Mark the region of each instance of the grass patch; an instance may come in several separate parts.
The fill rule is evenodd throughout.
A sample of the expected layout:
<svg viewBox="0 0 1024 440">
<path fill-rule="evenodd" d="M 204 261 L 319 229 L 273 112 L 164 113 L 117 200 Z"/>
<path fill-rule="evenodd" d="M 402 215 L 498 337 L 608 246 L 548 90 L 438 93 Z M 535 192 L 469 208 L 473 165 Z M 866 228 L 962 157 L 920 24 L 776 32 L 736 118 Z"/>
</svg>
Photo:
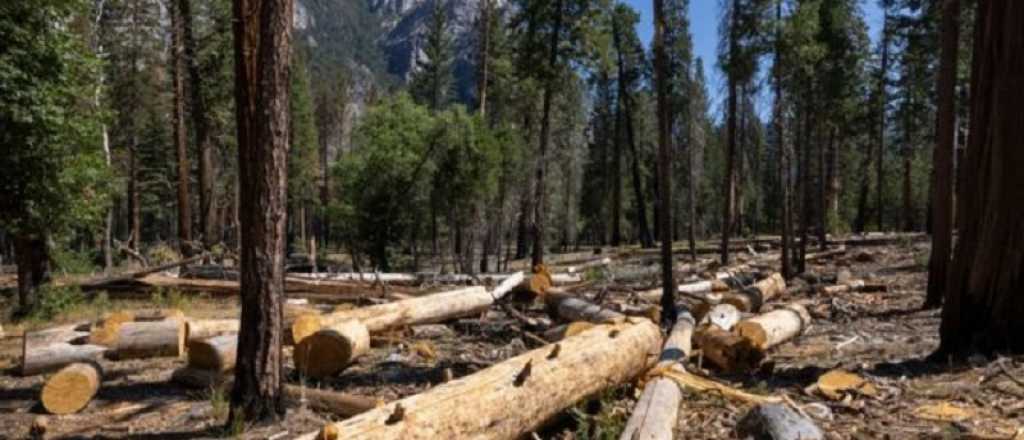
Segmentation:
<svg viewBox="0 0 1024 440">
<path fill-rule="evenodd" d="M 90 297 L 84 294 L 78 286 L 60 286 L 48 284 L 39 287 L 36 293 L 36 304 L 32 309 L 22 316 L 21 323 L 28 329 L 33 329 L 50 326 L 56 322 L 71 321 L 84 319 L 93 320 L 98 319 L 111 310 L 112 304 L 106 292 L 100 292 Z"/>
<path fill-rule="evenodd" d="M 167 288 L 159 287 L 151 294 L 151 303 L 160 308 L 177 309 L 186 312 L 192 307 L 192 298 L 175 288 Z"/>
<path fill-rule="evenodd" d="M 576 426 L 573 433 L 575 439 L 600 440 L 613 440 L 618 439 L 624 429 L 629 417 L 629 409 L 625 408 L 621 390 L 614 389 L 605 391 L 597 398 L 578 405 L 569 410 L 575 422 Z"/>
<path fill-rule="evenodd" d="M 210 388 L 208 395 L 208 399 L 211 405 L 211 416 L 216 420 L 225 420 L 229 414 L 229 400 L 223 387 L 214 386 Z"/>
</svg>

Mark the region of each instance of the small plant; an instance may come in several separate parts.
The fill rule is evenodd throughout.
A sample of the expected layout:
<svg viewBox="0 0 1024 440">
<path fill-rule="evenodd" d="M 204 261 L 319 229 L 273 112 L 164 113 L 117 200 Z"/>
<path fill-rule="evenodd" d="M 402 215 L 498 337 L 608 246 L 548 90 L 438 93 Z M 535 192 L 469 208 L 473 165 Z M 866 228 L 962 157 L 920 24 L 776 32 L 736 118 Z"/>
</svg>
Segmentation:
<svg viewBox="0 0 1024 440">
<path fill-rule="evenodd" d="M 55 246 L 51 253 L 56 269 L 65 273 L 74 274 L 86 274 L 91 273 L 97 268 L 93 263 L 93 257 L 89 251 L 78 251 L 59 246 Z"/>
<path fill-rule="evenodd" d="M 574 432 L 574 439 L 607 440 L 618 439 L 624 429 L 628 419 L 628 412 L 623 410 L 617 405 L 618 395 L 617 390 L 608 390 L 602 394 L 599 400 L 580 404 L 570 410 L 572 415 L 576 422 L 576 428 Z"/>
<path fill-rule="evenodd" d="M 209 391 L 208 399 L 211 405 L 211 416 L 216 420 L 223 420 L 228 416 L 229 408 L 229 402 L 222 387 L 212 386 Z"/>
<path fill-rule="evenodd" d="M 177 289 L 173 288 L 167 288 L 159 287 L 151 294 L 151 302 L 155 305 L 161 308 L 180 309 L 178 310 L 186 311 L 191 308 L 192 300 L 189 296 L 185 295 Z"/>
<path fill-rule="evenodd" d="M 146 257 L 150 265 L 156 266 L 174 262 L 181 260 L 181 255 L 172 247 L 165 243 L 160 243 L 150 248 L 146 253 Z"/>
<path fill-rule="evenodd" d="M 39 321 L 50 321 L 62 314 L 67 313 L 76 308 L 86 303 L 85 296 L 77 286 L 56 286 L 48 284 L 40 287 L 37 293 L 38 302 L 35 307 L 31 310 L 27 316 L 28 320 Z"/>
</svg>

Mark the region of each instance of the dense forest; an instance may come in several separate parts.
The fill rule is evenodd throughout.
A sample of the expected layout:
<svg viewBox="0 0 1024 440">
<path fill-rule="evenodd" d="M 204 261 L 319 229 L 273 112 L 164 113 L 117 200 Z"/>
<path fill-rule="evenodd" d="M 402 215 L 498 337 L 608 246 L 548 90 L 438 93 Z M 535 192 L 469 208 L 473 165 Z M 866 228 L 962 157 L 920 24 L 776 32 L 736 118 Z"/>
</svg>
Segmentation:
<svg viewBox="0 0 1024 440">
<path fill-rule="evenodd" d="M 535 301 L 561 311 L 563 294 L 603 305 L 609 292 L 632 292 L 619 303 L 634 303 L 640 287 L 650 288 L 659 313 L 651 319 L 673 340 L 678 323 L 698 318 L 694 342 L 707 357 L 713 349 L 699 307 L 692 306 L 691 276 L 756 272 L 755 280 L 735 281 L 732 290 L 756 293 L 756 306 L 736 312 L 749 320 L 770 297 L 806 294 L 855 264 L 903 255 L 916 273 L 912 310 L 930 315 L 938 342 L 919 356 L 926 363 L 1022 352 L 1024 265 L 1019 136 L 1024 110 L 1024 4 L 1006 0 L 718 0 L 716 16 L 691 16 L 691 0 L 653 0 L 652 17 L 621 0 L 38 0 L 3 2 L 0 13 L 0 272 L 11 273 L 0 321 L 17 324 L 56 319 L 76 304 L 91 303 L 161 271 L 234 273 L 236 308 L 228 425 L 281 419 L 290 384 L 292 343 L 297 370 L 314 376 L 313 350 L 292 336 L 291 298 L 299 282 L 350 283 L 381 298 L 417 298 L 398 275 L 490 285 L 519 270 L 528 272 L 511 305 L 495 309 L 537 330 Z M 408 438 L 477 435 L 466 425 L 443 430 L 411 426 L 412 401 L 391 411 L 387 425 L 406 425 Z M 696 53 L 692 20 L 718 21 L 717 56 L 705 60 Z M 443 322 L 453 316 L 413 318 L 444 303 L 410 306 L 388 329 Z M 352 357 L 360 345 L 326 312 L 317 324 L 345 337 Z M 386 319 L 355 314 L 377 346 Z M 520 426 L 493 438 L 512 438 L 539 430 L 541 420 L 522 420 Z M 556 288 L 563 266 L 587 260 L 565 274 L 582 284 Z M 600 388 L 557 404 L 543 420 Z M 775 271 L 784 295 L 762 285 Z M 873 36 L 866 8 L 881 11 Z M 642 41 L 641 25 L 652 25 L 653 41 Z M 209 290 L 176 282 L 170 290 Z M 863 279 L 889 270 L 879 262 Z M 643 284 L 631 275 L 650 265 Z"/>
</svg>

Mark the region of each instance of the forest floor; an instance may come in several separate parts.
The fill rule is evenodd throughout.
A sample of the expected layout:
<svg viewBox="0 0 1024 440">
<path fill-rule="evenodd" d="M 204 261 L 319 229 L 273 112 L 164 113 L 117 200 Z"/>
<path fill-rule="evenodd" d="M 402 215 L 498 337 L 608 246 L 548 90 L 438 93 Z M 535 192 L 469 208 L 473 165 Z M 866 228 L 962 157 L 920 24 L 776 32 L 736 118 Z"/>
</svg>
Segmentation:
<svg viewBox="0 0 1024 440">
<path fill-rule="evenodd" d="M 768 364 L 755 374 L 729 377 L 699 367 L 700 360 L 691 360 L 687 369 L 754 393 L 783 396 L 814 419 L 833 439 L 924 438 L 1024 439 L 1024 358 L 973 358 L 965 363 L 928 363 L 922 360 L 938 347 L 939 311 L 921 311 L 926 280 L 927 244 L 910 242 L 860 248 L 808 267 L 810 273 L 825 275 L 847 268 L 854 277 L 889 286 L 885 292 L 855 292 L 827 295 L 804 289 L 804 293 L 791 293 L 772 302 L 804 301 L 814 318 L 812 327 L 798 338 L 772 350 Z M 0 438 L 28 438 L 31 425 L 45 418 L 47 438 L 216 438 L 233 434 L 225 427 L 228 395 L 224 390 L 189 390 L 169 380 L 173 370 L 183 365 L 183 360 L 163 358 L 102 363 L 106 375 L 98 395 L 81 413 L 65 416 L 46 416 L 37 399 L 45 376 L 22 377 L 16 374 L 21 354 L 21 334 L 25 327 L 45 327 L 67 322 L 97 319 L 110 310 L 154 307 L 151 297 L 86 305 L 47 322 L 2 323 L 7 335 L 0 339 Z M 307 382 L 294 371 L 290 347 L 285 347 L 286 381 L 389 401 L 420 393 L 453 377 L 461 377 L 541 345 L 536 331 L 529 331 L 498 307 L 482 315 L 391 334 L 375 335 L 372 352 L 338 376 L 318 382 Z M 617 438 L 641 390 L 627 384 L 580 403 L 547 425 L 534 437 L 558 439 Z M 588 272 L 588 280 L 567 290 L 612 307 L 637 302 L 633 292 L 656 286 L 657 273 L 652 259 L 635 258 L 614 261 L 607 269 Z M 679 415 L 676 438 L 699 439 L 735 438 L 734 427 L 747 408 L 718 394 L 685 392 Z M 282 422 L 248 431 L 245 438 L 287 438 L 315 430 L 337 417 L 292 404 Z M 162 294 L 159 306 L 181 308 L 188 317 L 238 317 L 237 300 Z M 870 384 L 832 401 L 812 388 L 821 375 L 837 368 L 858 375 Z M 2 306 L 8 308 L 15 302 L 11 276 L 1 276 Z M 543 322 L 546 318 L 542 304 L 517 306 L 527 315 Z"/>
</svg>

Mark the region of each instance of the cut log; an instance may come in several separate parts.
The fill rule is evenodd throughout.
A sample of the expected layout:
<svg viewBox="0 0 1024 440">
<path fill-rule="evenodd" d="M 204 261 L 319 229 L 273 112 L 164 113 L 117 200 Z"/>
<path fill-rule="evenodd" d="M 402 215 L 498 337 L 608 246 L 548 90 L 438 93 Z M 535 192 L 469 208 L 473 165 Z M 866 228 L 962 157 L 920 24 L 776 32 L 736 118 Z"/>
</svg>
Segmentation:
<svg viewBox="0 0 1024 440">
<path fill-rule="evenodd" d="M 321 439 L 403 439 L 407 440 L 468 438 L 479 439 L 517 439 L 535 430 L 551 418 L 580 400 L 608 387 L 623 383 L 640 375 L 652 363 L 660 345 L 660 330 L 647 319 L 634 323 L 598 326 L 553 346 L 549 345 L 528 352 L 475 373 L 437 386 L 429 391 L 388 404 L 344 421 L 327 425 L 322 430 L 299 437 L 304 440 Z"/>
<path fill-rule="evenodd" d="M 229 388 L 233 378 L 231 371 L 224 372 L 194 368 L 185 366 L 174 370 L 171 376 L 171 381 L 185 387 L 201 390 L 222 389 Z"/>
<path fill-rule="evenodd" d="M 844 255 L 847 251 L 845 245 L 838 247 L 839 248 L 819 252 L 806 255 L 805 260 L 809 262 L 813 262 L 821 260 L 835 257 L 840 255 Z"/>
<path fill-rule="evenodd" d="M 161 321 L 147 321 L 126 323 L 121 326 L 116 348 L 112 354 L 118 359 L 148 358 L 155 357 L 180 357 L 185 354 L 187 330 L 183 321 L 178 319 L 169 319 Z"/>
<path fill-rule="evenodd" d="M 545 265 L 539 265 L 533 268 L 533 273 L 525 278 L 514 291 L 517 297 L 526 298 L 520 302 L 528 302 L 533 300 L 533 298 L 544 295 L 553 285 L 552 275 Z"/>
<path fill-rule="evenodd" d="M 117 338 L 121 327 L 124 323 L 134 321 L 135 317 L 134 313 L 130 311 L 117 311 L 107 315 L 101 322 L 92 329 L 88 338 L 90 344 L 100 345 L 108 347 L 112 347 L 116 346 Z"/>
<path fill-rule="evenodd" d="M 625 315 L 615 311 L 596 305 L 585 300 L 564 292 L 550 292 L 545 297 L 545 302 L 550 315 L 555 318 L 559 318 L 565 321 L 584 321 L 596 323 L 607 323 L 621 321 L 625 319 Z"/>
<path fill-rule="evenodd" d="M 294 360 L 296 368 L 299 372 L 307 376 L 317 378 L 329 377 L 337 374 L 347 367 L 358 357 L 369 351 L 370 345 L 370 338 L 368 328 L 358 321 L 352 320 L 331 325 L 301 340 L 296 346 L 294 352 Z"/>
<path fill-rule="evenodd" d="M 553 327 L 545 331 L 543 335 L 545 340 L 552 342 L 556 342 L 568 337 L 574 336 L 594 327 L 596 324 L 585 321 L 578 321 Z"/>
<path fill-rule="evenodd" d="M 844 283 L 835 285 L 822 287 L 820 290 L 821 293 L 829 295 L 852 292 L 883 292 L 887 290 L 887 286 L 884 284 L 868 284 L 863 280 L 850 280 Z"/>
<path fill-rule="evenodd" d="M 81 345 L 73 345 L 66 342 L 56 342 L 42 346 L 34 345 L 25 350 L 22 361 L 21 374 L 26 376 L 45 373 L 58 370 L 73 363 L 95 361 L 108 351 L 107 347 L 89 344 Z"/>
<path fill-rule="evenodd" d="M 723 295 L 722 302 L 734 305 L 738 309 L 743 312 L 755 313 L 759 311 L 763 304 L 772 299 L 782 295 L 786 289 L 785 279 L 778 272 L 768 277 L 753 284 L 737 292 L 733 292 Z"/>
<path fill-rule="evenodd" d="M 222 372 L 232 370 L 235 365 L 238 336 L 234 334 L 229 334 L 214 337 L 203 340 L 193 340 L 188 345 L 188 365 L 195 368 Z"/>
<path fill-rule="evenodd" d="M 373 409 L 384 402 L 370 397 L 355 395 L 329 390 L 316 389 L 292 385 L 285 385 L 285 394 L 288 400 L 300 406 L 308 407 L 318 411 L 326 412 L 343 417 L 351 417 Z"/>
<path fill-rule="evenodd" d="M 727 331 L 732 330 L 735 325 L 741 320 L 741 312 L 731 304 L 725 303 L 715 305 L 709 308 L 705 314 L 698 315 L 699 317 L 697 322 L 703 324 L 710 324 Z"/>
<path fill-rule="evenodd" d="M 804 305 L 793 303 L 774 310 L 740 322 L 736 327 L 736 333 L 752 342 L 753 346 L 761 350 L 769 349 L 798 336 L 805 331 L 811 322 L 811 317 Z"/>
<path fill-rule="evenodd" d="M 713 325 L 707 325 L 699 327 L 694 336 L 694 341 L 701 350 L 704 359 L 711 362 L 714 366 L 727 373 L 746 373 L 758 368 L 765 357 L 764 352 L 754 347 L 751 341 Z"/>
<path fill-rule="evenodd" d="M 40 400 L 44 409 L 51 414 L 62 415 L 75 413 L 81 410 L 91 401 L 98 391 L 102 380 L 102 372 L 98 364 L 81 362 L 68 365 L 47 379 L 40 393 Z"/>
<path fill-rule="evenodd" d="M 671 379 L 664 377 L 656 377 L 647 383 L 621 435 L 619 440 L 673 440 L 682 393 L 680 387 Z M 691 352 L 691 340 L 695 325 L 693 317 L 687 312 L 682 312 L 667 338 L 655 369 L 683 369 L 682 364 Z"/>
<path fill-rule="evenodd" d="M 724 292 L 730 290 L 729 284 L 725 281 L 718 279 L 713 280 L 706 280 L 683 284 L 679 285 L 677 289 L 679 293 L 690 295 L 696 295 L 714 292 Z M 649 301 L 659 301 L 662 295 L 663 291 L 660 287 L 653 289 L 646 290 L 637 293 L 637 297 Z"/>
<path fill-rule="evenodd" d="M 821 430 L 813 421 L 782 404 L 763 404 L 755 407 L 742 417 L 737 424 L 736 431 L 738 438 L 747 438 L 761 440 L 823 440 L 825 436 Z"/>
<path fill-rule="evenodd" d="M 357 320 L 364 324 L 371 333 L 402 326 L 443 322 L 452 319 L 477 314 L 486 310 L 495 300 L 484 287 L 476 286 L 414 298 L 396 302 L 355 309 L 337 311 L 320 316 L 318 320 L 306 315 L 296 320 L 292 327 L 292 338 L 298 344 L 304 337 L 317 331 L 321 328 L 348 321 Z"/>
<path fill-rule="evenodd" d="M 216 336 L 238 333 L 240 322 L 238 319 L 207 319 L 205 320 L 190 320 L 186 321 L 188 340 L 190 345 L 194 341 L 199 341 Z"/>
</svg>

